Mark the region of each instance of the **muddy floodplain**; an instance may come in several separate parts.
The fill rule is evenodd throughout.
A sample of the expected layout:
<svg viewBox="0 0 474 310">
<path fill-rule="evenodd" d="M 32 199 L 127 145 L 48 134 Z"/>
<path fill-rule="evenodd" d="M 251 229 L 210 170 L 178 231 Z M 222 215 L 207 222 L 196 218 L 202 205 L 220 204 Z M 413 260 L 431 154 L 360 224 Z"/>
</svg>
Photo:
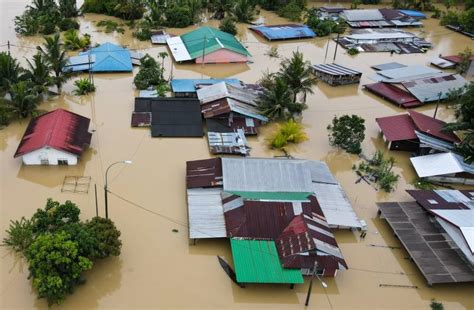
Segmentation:
<svg viewBox="0 0 474 310">
<path fill-rule="evenodd" d="M 244 290 L 232 283 L 219 265 L 216 256 L 221 255 L 231 261 L 229 240 L 201 240 L 194 246 L 188 243 L 185 183 L 185 161 L 210 157 L 206 138 L 188 139 L 151 138 L 148 129 L 131 129 L 130 118 L 136 92 L 132 84 L 134 74 L 95 74 L 96 93 L 82 97 L 72 96 L 74 78 L 65 85 L 63 93 L 42 103 L 39 109 L 47 111 L 57 108 L 64 108 L 91 118 L 92 142 L 78 165 L 73 167 L 26 167 L 13 156 L 29 120 L 16 121 L 0 132 L 0 239 L 4 238 L 10 220 L 30 215 L 50 197 L 62 201 L 70 199 L 80 205 L 83 220 L 95 215 L 94 185 L 98 190 L 99 213 L 104 214 L 103 188 L 105 168 L 112 162 L 127 159 L 134 160 L 132 165 L 114 167 L 109 174 L 109 214 L 121 231 L 123 244 L 122 253 L 119 257 L 101 261 L 86 275 L 87 283 L 81 286 L 58 308 L 71 309 L 108 308 L 112 309 L 175 308 L 303 309 L 308 283 L 290 289 L 284 285 L 248 285 Z M 367 155 L 385 147 L 376 127 L 375 118 L 400 113 L 400 109 L 362 90 L 362 85 L 370 83 L 371 65 L 394 61 L 406 64 L 428 64 L 431 58 L 440 54 L 456 54 L 468 46 L 474 49 L 474 41 L 439 26 L 437 20 L 427 19 L 423 28 L 409 29 L 433 43 L 434 47 L 425 54 L 393 55 L 386 53 L 364 53 L 351 57 L 340 47 L 335 58 L 338 63 L 363 72 L 361 84 L 334 88 L 320 82 L 308 98 L 308 108 L 301 118 L 310 140 L 290 149 L 294 157 L 325 161 L 346 191 L 359 217 L 368 223 L 368 233 L 365 239 L 350 231 L 336 231 L 337 239 L 350 270 L 339 272 L 335 279 L 325 278 L 328 288 L 314 285 L 310 309 L 428 309 L 431 298 L 442 302 L 446 309 L 474 309 L 474 284 L 429 286 L 384 221 L 378 218 L 375 202 L 411 200 L 405 192 L 415 176 L 406 152 L 388 152 L 397 160 L 395 171 L 402 176 L 396 191 L 389 194 L 378 192 L 363 182 L 355 184 L 357 177 L 351 169 L 358 157 L 333 149 L 328 143 L 326 127 L 335 115 L 356 114 L 366 119 L 366 136 L 362 151 Z M 271 46 L 277 46 L 280 55 L 285 58 L 297 49 L 314 64 L 325 62 L 327 38 L 269 43 L 247 29 L 248 25 L 239 25 L 239 36 L 252 55 L 253 63 L 220 65 L 175 65 L 169 56 L 165 61 L 166 73 L 178 78 L 234 77 L 249 83 L 257 81 L 265 70 L 276 71 L 281 60 L 265 56 Z M 29 280 L 26 262 L 4 247 L 0 247 L 0 309 L 48 308 L 45 300 L 38 300 Z M 13 45 L 11 53 L 23 63 L 36 52 L 34 47 L 42 42 L 40 37 L 17 37 L 14 32 L 13 17 L 21 13 L 27 2 L 23 0 L 0 0 L 0 47 L 9 40 Z M 81 32 L 91 34 L 93 43 L 113 42 L 156 56 L 167 49 L 134 39 L 128 30 L 123 34 L 106 34 L 97 30 L 95 22 L 107 17 L 91 14 L 80 18 Z M 264 128 L 258 137 L 249 139 L 253 157 L 271 157 L 279 154 L 267 148 L 266 139 L 273 130 L 271 125 Z M 91 176 L 91 183 L 87 194 L 61 192 L 65 176 Z M 287 22 L 269 12 L 261 11 L 270 25 Z M 443 106 L 438 113 L 439 118 L 447 121 L 453 119 L 453 111 Z M 435 105 L 427 105 L 416 110 L 430 115 L 434 114 Z M 333 62 L 335 44 L 329 42 L 327 62 Z M 181 34 L 195 27 L 184 29 L 169 29 L 170 33 Z M 217 21 L 209 21 L 209 25 L 217 25 Z"/>
</svg>

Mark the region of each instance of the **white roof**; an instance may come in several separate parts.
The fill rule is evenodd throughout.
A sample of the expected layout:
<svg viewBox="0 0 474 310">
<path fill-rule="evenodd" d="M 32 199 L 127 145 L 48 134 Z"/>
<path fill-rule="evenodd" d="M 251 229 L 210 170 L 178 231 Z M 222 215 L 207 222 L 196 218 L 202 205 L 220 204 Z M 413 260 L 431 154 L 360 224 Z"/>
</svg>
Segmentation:
<svg viewBox="0 0 474 310">
<path fill-rule="evenodd" d="M 429 102 L 446 99 L 451 90 L 462 88 L 469 83 L 461 76 L 457 74 L 441 73 L 440 74 L 427 77 L 419 78 L 403 83 L 403 86 L 414 96 L 421 102 Z"/>
<path fill-rule="evenodd" d="M 442 209 L 432 209 L 431 211 L 437 216 L 448 222 L 452 225 L 456 226 L 460 231 L 465 241 L 469 247 L 470 252 L 474 254 L 474 210 L 470 209 L 448 209 L 450 210 Z"/>
<path fill-rule="evenodd" d="M 173 56 L 175 60 L 175 61 L 179 62 L 183 61 L 187 61 L 192 59 L 186 47 L 183 42 L 179 36 L 175 37 L 171 37 L 166 39 L 166 41 Z"/>
<path fill-rule="evenodd" d="M 436 57 L 431 60 L 431 64 L 441 68 L 452 68 L 456 66 L 456 64 L 452 62 L 439 57 Z"/>
<path fill-rule="evenodd" d="M 409 66 L 392 69 L 378 71 L 377 74 L 382 76 L 382 80 L 387 81 L 393 80 L 402 81 L 411 80 L 424 77 L 432 76 L 443 72 L 439 70 L 421 65 L 411 65 Z"/>
<path fill-rule="evenodd" d="M 227 236 L 221 196 L 222 188 L 194 188 L 187 190 L 188 209 L 189 227 L 189 236 L 191 239 L 218 238 L 223 238 Z"/>
<path fill-rule="evenodd" d="M 197 94 L 198 98 L 203 104 L 224 98 L 231 98 L 254 106 L 256 105 L 255 101 L 259 95 L 255 92 L 235 85 L 228 84 L 224 82 L 220 82 L 213 85 L 207 86 L 197 90 Z"/>
<path fill-rule="evenodd" d="M 383 20 L 385 19 L 378 9 L 355 9 L 353 10 L 344 10 L 342 14 L 342 17 L 349 21 L 368 21 Z"/>
<path fill-rule="evenodd" d="M 359 33 L 351 34 L 347 36 L 348 39 L 357 40 L 374 40 L 391 39 L 412 38 L 416 37 L 414 34 L 406 32 L 370 32 L 366 33 Z"/>
<path fill-rule="evenodd" d="M 474 164 L 469 165 L 464 163 L 462 158 L 460 156 L 453 153 L 440 153 L 438 154 L 434 154 L 422 156 L 414 157 L 410 158 L 413 166 L 417 173 L 420 178 L 446 175 L 458 173 L 463 172 L 474 173 Z"/>
</svg>

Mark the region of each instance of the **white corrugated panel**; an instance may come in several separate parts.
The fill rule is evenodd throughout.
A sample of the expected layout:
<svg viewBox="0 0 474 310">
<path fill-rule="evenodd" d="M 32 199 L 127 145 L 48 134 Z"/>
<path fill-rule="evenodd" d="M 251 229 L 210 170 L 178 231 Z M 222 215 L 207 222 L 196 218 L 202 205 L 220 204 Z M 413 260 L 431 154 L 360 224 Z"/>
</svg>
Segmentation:
<svg viewBox="0 0 474 310">
<path fill-rule="evenodd" d="M 256 100 L 258 96 L 257 92 L 251 90 L 247 88 L 246 89 L 233 85 L 228 84 L 224 82 L 220 82 L 197 90 L 197 94 L 198 98 L 202 103 L 206 103 L 210 102 L 224 98 L 231 98 L 245 103 L 256 107 L 255 99 Z"/>
<path fill-rule="evenodd" d="M 307 166 L 308 166 L 311 173 L 311 178 L 313 183 L 314 182 L 323 183 L 338 184 L 338 181 L 335 179 L 326 163 L 322 161 L 307 161 Z"/>
<path fill-rule="evenodd" d="M 428 78 L 421 78 L 404 83 L 403 82 L 403 86 L 414 96 L 421 102 L 429 102 L 446 99 L 450 91 L 461 88 L 469 83 L 461 76 L 457 74 L 441 74 L 437 76 L 432 76 Z"/>
<path fill-rule="evenodd" d="M 420 65 L 413 65 L 409 66 L 398 68 L 379 71 L 376 73 L 388 79 L 405 80 L 410 80 L 415 78 L 413 77 L 429 76 L 434 75 L 438 73 L 442 73 L 442 71 L 428 67 Z"/>
<path fill-rule="evenodd" d="M 362 228 L 359 218 L 358 218 L 341 186 L 338 184 L 333 184 L 313 183 L 314 192 L 325 217 L 330 227 L 337 227 Z"/>
<path fill-rule="evenodd" d="M 342 14 L 343 18 L 349 21 L 366 21 L 383 20 L 385 19 L 378 9 L 355 9 L 353 10 L 344 10 Z"/>
<path fill-rule="evenodd" d="M 436 57 L 431 60 L 431 64 L 441 68 L 447 69 L 445 68 L 453 68 L 457 65 L 454 63 L 439 57 Z"/>
<path fill-rule="evenodd" d="M 223 238 L 227 236 L 221 196 L 222 188 L 212 188 L 208 189 L 204 188 L 187 189 L 189 225 L 189 236 L 191 239 L 212 238 Z"/>
<path fill-rule="evenodd" d="M 452 174 L 459 173 L 464 171 L 453 153 L 441 153 L 439 154 L 435 154 L 423 156 L 414 157 L 410 158 L 413 166 L 416 171 L 418 176 L 422 178 L 425 177 L 439 176 Z"/>
<path fill-rule="evenodd" d="M 446 232 L 449 236 L 456 244 L 464 255 L 466 259 L 468 259 L 474 265 L 474 256 L 472 250 L 473 245 L 472 242 L 473 242 L 472 237 L 473 239 L 472 231 L 469 237 L 471 242 L 470 246 L 465 238 L 466 237 L 462 232 L 462 231 L 450 223 L 446 221 L 439 217 L 435 217 L 437 221 Z"/>
<path fill-rule="evenodd" d="M 179 62 L 184 61 L 188 61 L 192 59 L 185 45 L 179 36 L 175 37 L 167 38 L 166 41 L 173 56 L 175 60 L 175 61 Z"/>
</svg>

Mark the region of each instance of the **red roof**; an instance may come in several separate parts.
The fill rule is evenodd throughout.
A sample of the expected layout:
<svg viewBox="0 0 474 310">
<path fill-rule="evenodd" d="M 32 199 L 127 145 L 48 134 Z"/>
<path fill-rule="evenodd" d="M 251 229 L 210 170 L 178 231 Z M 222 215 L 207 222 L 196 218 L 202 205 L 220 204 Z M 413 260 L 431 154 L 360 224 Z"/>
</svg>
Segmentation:
<svg viewBox="0 0 474 310">
<path fill-rule="evenodd" d="M 459 64 L 461 61 L 461 57 L 458 55 L 450 55 L 448 56 L 441 56 L 440 58 L 450 61 L 456 64 Z M 470 60 L 473 61 L 474 61 L 474 55 L 471 55 Z"/>
<path fill-rule="evenodd" d="M 209 187 L 218 187 L 222 186 L 222 166 L 220 158 L 214 158 L 210 159 L 189 161 L 186 162 L 186 184 L 188 189 L 192 188 Z"/>
<path fill-rule="evenodd" d="M 460 191 L 452 190 L 450 191 L 454 193 L 454 197 L 463 198 L 463 194 L 467 199 L 460 200 L 455 198 L 451 198 L 449 202 L 443 197 L 439 195 L 436 191 L 432 190 L 406 190 L 408 194 L 412 196 L 417 202 L 420 205 L 424 208 L 429 211 L 432 209 L 445 209 L 450 210 L 465 209 L 469 210 L 470 208 L 468 204 L 462 201 L 468 201 L 474 198 L 470 190 L 461 190 Z M 448 195 L 450 190 L 445 191 Z"/>
<path fill-rule="evenodd" d="M 389 101 L 405 108 L 413 107 L 423 105 L 420 101 L 409 93 L 393 85 L 388 83 L 379 82 L 377 83 L 365 85 L 366 89 L 375 94 Z"/>
<path fill-rule="evenodd" d="M 17 157 L 42 148 L 46 146 L 62 151 L 77 155 L 81 155 L 86 144 L 90 144 L 91 139 L 91 135 L 88 131 L 90 119 L 63 109 L 58 109 L 35 118 L 31 120 L 22 139 L 14 156 Z"/>
<path fill-rule="evenodd" d="M 445 122 L 412 110 L 408 112 L 413 122 L 418 130 L 422 132 L 440 139 L 450 142 L 456 143 L 460 141 L 458 137 L 452 133 L 448 133 L 442 132 L 442 128 L 447 124 Z"/>
<path fill-rule="evenodd" d="M 386 139 L 389 141 L 393 141 L 412 140 L 417 139 L 415 132 L 415 125 L 411 118 L 408 114 L 403 114 L 401 115 L 390 116 L 388 117 L 376 118 L 376 122 L 377 122 Z"/>
</svg>

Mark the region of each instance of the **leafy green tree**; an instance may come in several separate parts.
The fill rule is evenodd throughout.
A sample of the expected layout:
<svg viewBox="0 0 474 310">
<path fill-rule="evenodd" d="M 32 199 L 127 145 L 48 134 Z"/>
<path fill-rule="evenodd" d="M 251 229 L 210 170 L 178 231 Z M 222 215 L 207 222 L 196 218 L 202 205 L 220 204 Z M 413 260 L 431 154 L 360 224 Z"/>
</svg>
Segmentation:
<svg viewBox="0 0 474 310">
<path fill-rule="evenodd" d="M 232 10 L 232 13 L 239 22 L 245 23 L 249 23 L 255 19 L 256 10 L 255 9 L 255 4 L 250 0 L 236 0 L 236 2 Z"/>
<path fill-rule="evenodd" d="M 79 222 L 79 218 L 80 210 L 77 205 L 72 202 L 68 200 L 63 204 L 57 201 L 55 201 L 50 198 L 47 201 L 44 209 L 38 209 L 32 217 L 33 225 L 33 230 L 36 234 L 48 232 L 54 232 L 63 227 L 70 224 Z"/>
<path fill-rule="evenodd" d="M 334 117 L 331 124 L 327 126 L 329 133 L 329 141 L 331 145 L 336 146 L 345 150 L 350 153 L 356 154 L 360 154 L 362 150 L 361 148 L 361 144 L 365 137 L 365 120 L 357 115 L 348 116 L 350 115 L 344 115 L 340 117 Z"/>
<path fill-rule="evenodd" d="M 223 19 L 225 17 L 226 13 L 230 13 L 232 9 L 233 0 L 210 0 L 209 3 L 209 10 L 214 12 L 214 13 L 213 17 L 219 20 Z"/>
<path fill-rule="evenodd" d="M 306 1 L 290 1 L 289 3 L 284 6 L 280 7 L 278 10 L 278 15 L 282 17 L 286 18 L 292 21 L 300 21 L 304 10 L 306 5 Z"/>
<path fill-rule="evenodd" d="M 38 53 L 33 56 L 33 61 L 27 60 L 28 66 L 25 73 L 25 77 L 34 84 L 39 94 L 46 92 L 49 86 L 53 85 L 53 81 L 50 73 L 50 69 L 42 53 Z"/>
<path fill-rule="evenodd" d="M 444 310 L 444 307 L 442 303 L 438 302 L 434 299 L 432 299 L 430 305 L 431 310 Z"/>
<path fill-rule="evenodd" d="M 474 33 L 474 8 L 472 8 L 464 12 L 460 15 L 460 21 L 459 19 L 460 24 L 465 31 L 472 33 Z"/>
<path fill-rule="evenodd" d="M 306 97 L 308 93 L 312 94 L 313 92 L 312 86 L 316 84 L 316 80 L 312 74 L 311 64 L 307 61 L 305 61 L 302 53 L 297 51 L 293 53 L 291 58 L 285 58 L 282 62 L 280 68 L 279 74 L 287 86 L 292 90 L 293 94 L 293 102 L 297 102 L 297 94 L 303 94 L 303 98 L 302 102 L 305 103 L 306 101 Z"/>
<path fill-rule="evenodd" d="M 310 27 L 319 37 L 328 35 L 332 33 L 339 33 L 341 34 L 345 32 L 346 26 L 345 22 L 341 19 L 337 21 L 329 19 L 320 19 L 316 13 L 316 9 L 313 9 L 308 12 L 306 20 L 306 25 Z"/>
<path fill-rule="evenodd" d="M 16 116 L 20 118 L 25 118 L 32 115 L 36 110 L 36 108 L 39 102 L 39 97 L 36 89 L 31 81 L 19 81 L 18 83 L 12 84 L 8 92 L 10 95 L 10 99 L 8 102 L 8 106 L 12 113 Z"/>
<path fill-rule="evenodd" d="M 165 12 L 166 22 L 169 27 L 183 28 L 193 24 L 194 18 L 190 9 L 186 6 L 180 6 L 174 5 L 167 8 Z"/>
<path fill-rule="evenodd" d="M 105 258 L 111 256 L 116 256 L 120 255 L 122 242 L 121 244 L 120 237 L 121 233 L 117 229 L 114 223 L 109 219 L 98 217 L 94 217 L 91 221 L 86 222 L 85 226 L 87 230 L 90 234 L 96 238 L 97 242 L 93 258 Z"/>
<path fill-rule="evenodd" d="M 231 17 L 226 17 L 220 21 L 219 29 L 230 34 L 235 35 L 237 34 L 237 28 L 233 18 Z"/>
<path fill-rule="evenodd" d="M 166 83 L 164 79 L 164 70 L 160 64 L 156 62 L 154 58 L 147 54 L 140 60 L 140 69 L 136 76 L 135 75 L 134 82 L 135 86 L 139 89 L 146 89 L 160 85 Z"/>
<path fill-rule="evenodd" d="M 33 228 L 33 224 L 31 220 L 26 219 L 23 217 L 19 220 L 13 221 L 11 219 L 9 227 L 6 231 L 7 235 L 3 240 L 3 244 L 10 247 L 17 252 L 22 252 L 23 254 L 33 241 L 34 239 Z"/>
<path fill-rule="evenodd" d="M 455 150 L 463 156 L 466 163 L 470 163 L 474 162 L 474 83 L 470 83 L 466 88 L 464 93 L 455 104 L 456 112 L 455 110 L 456 121 L 446 124 L 444 131 L 458 131 L 463 137 L 462 142 L 456 146 Z"/>
<path fill-rule="evenodd" d="M 62 86 L 67 80 L 71 78 L 70 72 L 63 71 L 63 68 L 67 65 L 68 61 L 68 57 L 66 53 L 62 43 L 61 43 L 59 34 L 55 34 L 54 36 L 48 37 L 44 37 L 45 42 L 43 47 L 37 47 L 37 48 L 47 61 L 54 75 L 52 79 L 60 92 Z"/>
<path fill-rule="evenodd" d="M 74 17 L 78 16 L 78 12 L 76 4 L 76 0 L 59 0 L 59 8 L 62 15 L 63 16 L 67 18 Z"/>
<path fill-rule="evenodd" d="M 95 91 L 96 89 L 95 85 L 88 79 L 87 78 L 84 78 L 77 80 L 73 83 L 76 87 L 75 91 L 74 89 L 74 94 L 79 96 L 88 94 Z"/>
<path fill-rule="evenodd" d="M 265 88 L 262 95 L 257 100 L 257 108 L 267 117 L 274 120 L 287 120 L 297 115 L 301 114 L 306 107 L 305 103 L 293 102 L 294 96 L 291 87 L 289 87 L 281 77 L 276 77 L 272 83 L 268 85 L 268 88 Z"/>
<path fill-rule="evenodd" d="M 12 117 L 12 113 L 11 110 L 7 104 L 7 100 L 0 98 L 0 128 L 9 124 Z"/>
<path fill-rule="evenodd" d="M 12 84 L 17 82 L 21 80 L 24 72 L 24 69 L 19 65 L 18 61 L 6 52 L 0 52 L 0 94 L 3 98 L 3 96 L 9 89 Z"/>
<path fill-rule="evenodd" d="M 43 234 L 37 237 L 27 250 L 26 256 L 29 267 L 30 275 L 33 280 L 33 287 L 37 290 L 39 298 L 46 298 L 49 305 L 62 302 L 68 294 L 72 293 L 75 286 L 83 281 L 82 276 L 83 272 L 92 268 L 93 263 L 87 258 L 79 255 L 78 244 L 71 240 L 70 236 L 65 232 L 53 233 L 49 233 Z"/>
</svg>

